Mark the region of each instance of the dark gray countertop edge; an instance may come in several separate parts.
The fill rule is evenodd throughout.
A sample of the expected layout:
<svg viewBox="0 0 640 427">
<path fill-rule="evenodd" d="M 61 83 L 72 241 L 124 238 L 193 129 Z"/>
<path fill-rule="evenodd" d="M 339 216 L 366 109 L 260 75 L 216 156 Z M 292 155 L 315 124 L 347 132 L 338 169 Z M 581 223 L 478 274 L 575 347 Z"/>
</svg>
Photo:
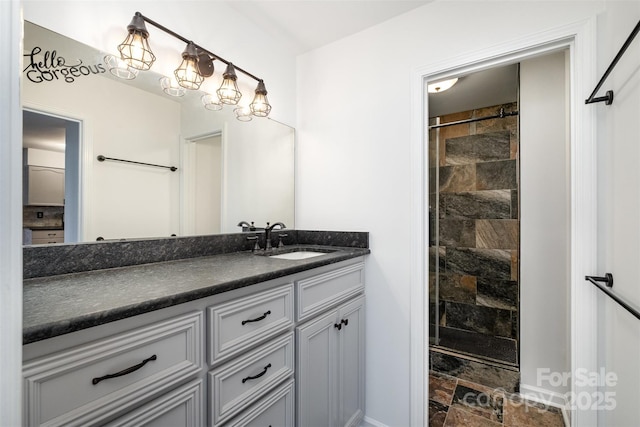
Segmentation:
<svg viewBox="0 0 640 427">
<path fill-rule="evenodd" d="M 72 318 L 27 327 L 23 329 L 23 344 L 27 344 L 65 334 L 123 319 L 217 294 L 305 271 L 315 268 L 366 255 L 370 253 L 369 248 L 344 248 L 333 253 L 330 258 L 320 257 L 316 260 L 307 260 L 303 263 L 294 263 L 277 270 L 225 282 L 185 292 L 167 295 L 163 297 L 131 305 L 125 305 L 114 309 L 101 311 L 84 315 L 79 315 Z"/>
<path fill-rule="evenodd" d="M 28 279 L 74 273 L 185 259 L 251 250 L 255 243 L 246 237 L 258 236 L 260 247 L 265 248 L 264 230 L 252 232 L 197 236 L 176 237 L 156 239 L 137 239 L 103 242 L 90 242 L 75 244 L 36 245 L 23 247 L 23 278 Z M 284 234 L 283 242 L 286 246 L 307 244 L 356 248 L 369 248 L 368 232 L 302 230 L 286 229 L 283 233 L 276 228 L 271 237 L 273 247 L 277 247 L 279 235 Z"/>
</svg>

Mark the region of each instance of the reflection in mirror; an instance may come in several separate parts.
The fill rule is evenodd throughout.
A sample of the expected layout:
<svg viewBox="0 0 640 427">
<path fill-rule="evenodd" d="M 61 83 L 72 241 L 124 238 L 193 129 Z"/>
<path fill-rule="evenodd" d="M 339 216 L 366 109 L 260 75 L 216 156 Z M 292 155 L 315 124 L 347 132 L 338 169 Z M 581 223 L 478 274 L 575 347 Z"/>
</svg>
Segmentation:
<svg viewBox="0 0 640 427">
<path fill-rule="evenodd" d="M 164 77 L 151 71 L 141 71 L 134 78 L 124 70 L 109 71 L 105 53 L 25 21 L 23 89 L 25 186 L 23 220 L 25 244 L 49 243 L 38 239 L 55 233 L 58 242 L 69 242 L 193 235 L 239 232 L 238 222 L 249 221 L 262 228 L 268 222 L 284 222 L 290 228 L 294 228 L 294 129 L 267 118 L 255 118 L 247 123 L 237 120 L 231 105 L 219 111 L 204 106 L 201 98 L 208 93 L 214 93 L 221 77 L 214 75 L 203 91 L 188 91 L 177 97 L 164 93 L 159 81 Z M 52 168 L 44 180 L 29 170 Z M 129 161 L 98 161 L 98 156 Z M 177 167 L 177 171 L 152 165 Z"/>
</svg>

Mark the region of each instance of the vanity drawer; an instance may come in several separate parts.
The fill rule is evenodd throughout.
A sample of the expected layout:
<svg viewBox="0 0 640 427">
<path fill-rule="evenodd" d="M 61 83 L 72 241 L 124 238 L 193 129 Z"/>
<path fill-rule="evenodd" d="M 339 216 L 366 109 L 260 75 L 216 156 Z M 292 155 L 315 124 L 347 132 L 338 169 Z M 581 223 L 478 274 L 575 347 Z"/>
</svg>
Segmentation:
<svg viewBox="0 0 640 427">
<path fill-rule="evenodd" d="M 32 230 L 32 239 L 31 244 L 41 244 L 60 243 L 64 243 L 64 230 Z"/>
<path fill-rule="evenodd" d="M 202 312 L 194 312 L 129 331 L 26 362 L 23 366 L 25 421 L 28 426 L 45 425 L 50 426 L 83 426 L 100 424 L 150 398 L 168 390 L 201 370 L 201 347 L 203 316 Z"/>
<path fill-rule="evenodd" d="M 266 426 L 283 427 L 294 427 L 295 409 L 294 381 L 293 379 L 280 386 L 260 401 L 252 406 L 224 427 L 262 427 Z"/>
<path fill-rule="evenodd" d="M 35 239 L 47 239 L 64 238 L 64 230 L 32 230 L 32 238 Z"/>
<path fill-rule="evenodd" d="M 235 416 L 268 393 L 276 386 L 294 373 L 294 334 L 291 332 L 272 341 L 245 355 L 235 359 L 208 373 L 209 386 L 210 421 L 214 426 L 218 426 Z"/>
<path fill-rule="evenodd" d="M 208 329 L 208 361 L 210 365 L 214 365 L 241 353 L 256 345 L 293 328 L 293 283 L 282 286 L 212 306 L 207 309 Z"/>
<path fill-rule="evenodd" d="M 364 291 L 364 263 L 360 262 L 355 264 L 346 266 L 339 269 L 297 281 L 296 284 L 297 297 L 296 312 L 297 321 L 302 322 L 331 308 Z"/>
<path fill-rule="evenodd" d="M 203 380 L 200 379 L 173 390 L 117 419 L 105 425 L 105 427 L 129 427 L 152 426 L 175 426 L 196 427 L 205 425 L 204 421 L 203 404 Z"/>
</svg>

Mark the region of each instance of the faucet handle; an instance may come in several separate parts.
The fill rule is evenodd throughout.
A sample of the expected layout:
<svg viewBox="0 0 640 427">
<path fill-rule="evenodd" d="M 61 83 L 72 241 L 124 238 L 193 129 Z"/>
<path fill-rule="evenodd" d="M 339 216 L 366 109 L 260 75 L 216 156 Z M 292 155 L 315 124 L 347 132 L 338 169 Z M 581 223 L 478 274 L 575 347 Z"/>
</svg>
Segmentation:
<svg viewBox="0 0 640 427">
<path fill-rule="evenodd" d="M 256 235 L 252 236 L 247 237 L 247 240 L 250 241 L 255 241 L 255 243 L 252 252 L 257 252 L 261 250 L 261 248 L 259 244 L 258 236 Z"/>
<path fill-rule="evenodd" d="M 279 236 L 278 247 L 279 248 L 285 247 L 284 246 L 283 241 L 282 241 L 284 237 L 286 237 L 289 235 L 286 233 L 279 233 L 278 238 Z"/>
</svg>

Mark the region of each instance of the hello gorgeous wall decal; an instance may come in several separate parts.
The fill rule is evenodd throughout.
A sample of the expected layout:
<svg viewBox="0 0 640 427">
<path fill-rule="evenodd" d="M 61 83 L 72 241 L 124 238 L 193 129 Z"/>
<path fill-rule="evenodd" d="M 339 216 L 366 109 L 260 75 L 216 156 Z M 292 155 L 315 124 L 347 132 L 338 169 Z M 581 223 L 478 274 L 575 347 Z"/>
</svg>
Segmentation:
<svg viewBox="0 0 640 427">
<path fill-rule="evenodd" d="M 30 82 L 41 83 L 62 80 L 68 83 L 73 83 L 78 78 L 95 74 L 101 74 L 107 71 L 102 63 L 91 65 L 84 65 L 82 60 L 78 59 L 76 64 L 67 64 L 65 58 L 57 54 L 56 50 L 44 51 L 39 47 L 34 47 L 30 53 L 23 56 L 29 59 L 24 62 L 28 64 L 23 71 Z M 39 61 L 36 57 L 42 53 L 42 57 Z"/>
</svg>

